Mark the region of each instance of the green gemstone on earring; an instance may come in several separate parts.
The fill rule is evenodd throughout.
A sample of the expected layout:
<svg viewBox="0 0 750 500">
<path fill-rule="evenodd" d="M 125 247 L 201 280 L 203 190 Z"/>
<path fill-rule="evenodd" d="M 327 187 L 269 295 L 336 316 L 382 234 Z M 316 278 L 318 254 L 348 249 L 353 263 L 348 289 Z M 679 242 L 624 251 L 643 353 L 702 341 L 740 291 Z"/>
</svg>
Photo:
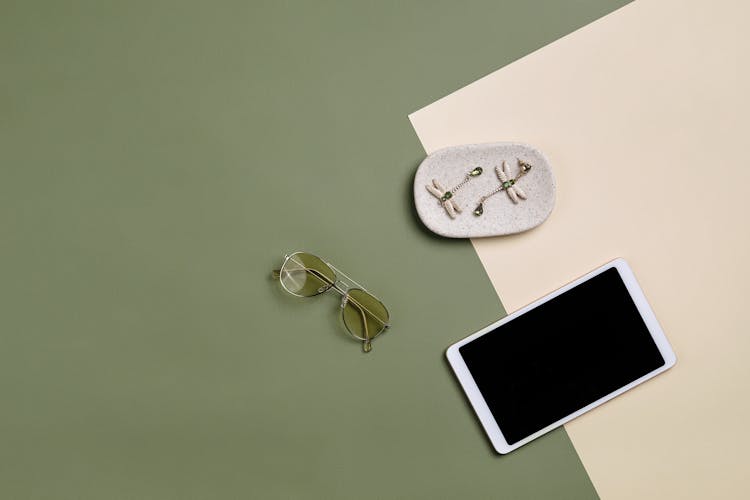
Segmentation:
<svg viewBox="0 0 750 500">
<path fill-rule="evenodd" d="M 481 216 L 483 213 L 483 204 L 479 204 L 477 207 L 473 212 L 475 216 Z"/>
<path fill-rule="evenodd" d="M 469 174 L 470 176 L 475 177 L 481 175 L 481 174 L 483 171 L 481 167 L 475 167 Z"/>
<path fill-rule="evenodd" d="M 449 191 L 447 193 L 446 191 L 442 197 L 441 196 L 442 201 L 446 201 L 452 198 L 453 194 Z"/>
<path fill-rule="evenodd" d="M 509 181 L 507 181 L 502 183 L 502 187 L 506 189 L 510 187 L 511 185 Z"/>
</svg>

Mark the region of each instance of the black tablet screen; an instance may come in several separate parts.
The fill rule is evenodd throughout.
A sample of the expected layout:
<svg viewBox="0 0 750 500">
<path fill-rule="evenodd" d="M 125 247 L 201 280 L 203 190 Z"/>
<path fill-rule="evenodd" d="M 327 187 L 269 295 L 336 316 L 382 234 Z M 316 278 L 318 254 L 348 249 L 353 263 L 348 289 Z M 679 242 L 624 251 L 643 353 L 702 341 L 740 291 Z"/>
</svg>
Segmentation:
<svg viewBox="0 0 750 500">
<path fill-rule="evenodd" d="M 508 443 L 513 444 L 660 367 L 665 363 L 616 268 L 611 268 L 458 349 Z"/>
</svg>

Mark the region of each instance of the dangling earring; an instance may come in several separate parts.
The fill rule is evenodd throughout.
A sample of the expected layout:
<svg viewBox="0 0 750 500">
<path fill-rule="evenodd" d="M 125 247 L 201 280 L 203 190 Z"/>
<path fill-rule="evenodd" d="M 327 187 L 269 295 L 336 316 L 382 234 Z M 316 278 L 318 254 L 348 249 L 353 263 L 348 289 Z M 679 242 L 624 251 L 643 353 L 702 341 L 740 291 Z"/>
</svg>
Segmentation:
<svg viewBox="0 0 750 500">
<path fill-rule="evenodd" d="M 463 181 L 450 190 L 446 190 L 436 179 L 432 179 L 432 185 L 427 185 L 426 189 L 438 199 L 438 203 L 444 208 L 451 219 L 455 218 L 457 213 L 463 212 L 452 196 L 467 183 L 472 179 L 481 175 L 483 171 L 481 167 L 476 167 L 466 175 Z"/>
<path fill-rule="evenodd" d="M 500 186 L 490 193 L 480 198 L 478 205 L 473 212 L 475 216 L 481 216 L 483 213 L 483 203 L 489 198 L 502 191 L 506 191 L 509 197 L 514 204 L 518 204 L 519 199 L 527 200 L 527 195 L 520 187 L 516 186 L 516 182 L 529 171 L 533 166 L 519 159 L 518 159 L 519 172 L 515 178 L 511 178 L 510 171 L 506 162 L 502 161 L 502 169 L 495 167 L 496 174 L 501 183 Z"/>
</svg>

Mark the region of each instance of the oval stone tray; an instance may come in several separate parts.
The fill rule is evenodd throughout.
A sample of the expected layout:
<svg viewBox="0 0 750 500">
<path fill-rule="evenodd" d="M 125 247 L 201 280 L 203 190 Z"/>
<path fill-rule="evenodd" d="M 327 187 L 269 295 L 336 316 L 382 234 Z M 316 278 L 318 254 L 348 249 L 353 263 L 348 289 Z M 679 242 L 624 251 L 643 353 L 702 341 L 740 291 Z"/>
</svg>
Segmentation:
<svg viewBox="0 0 750 500">
<path fill-rule="evenodd" d="M 519 143 L 500 142 L 484 144 L 464 145 L 441 149 L 427 156 L 417 169 L 414 180 L 414 199 L 418 216 L 426 227 L 436 234 L 452 238 L 474 238 L 514 234 L 529 230 L 539 225 L 549 217 L 555 202 L 555 180 L 548 161 L 541 151 L 531 146 Z M 531 166 L 527 173 L 517 179 L 516 185 L 526 197 L 525 201 L 517 196 L 518 203 L 514 203 L 507 189 L 493 195 L 482 202 L 481 215 L 474 215 L 480 199 L 503 185 L 495 169 L 503 169 L 504 161 L 511 178 L 516 178 L 524 163 Z M 467 178 L 467 174 L 477 167 L 481 168 L 481 174 L 472 177 L 446 200 L 436 197 L 438 191 L 433 181 L 448 192 Z M 457 206 L 461 213 L 456 212 L 453 219 L 448 213 Z M 445 207 L 446 203 L 452 203 L 451 207 Z"/>
</svg>

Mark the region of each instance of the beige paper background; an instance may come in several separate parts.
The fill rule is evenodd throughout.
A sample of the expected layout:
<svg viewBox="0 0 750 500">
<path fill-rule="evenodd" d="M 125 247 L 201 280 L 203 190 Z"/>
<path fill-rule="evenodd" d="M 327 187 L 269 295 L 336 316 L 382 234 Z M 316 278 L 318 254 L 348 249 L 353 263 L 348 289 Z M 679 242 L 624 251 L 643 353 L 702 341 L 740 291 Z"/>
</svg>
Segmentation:
<svg viewBox="0 0 750 500">
<path fill-rule="evenodd" d="M 750 36 L 747 29 L 750 5 L 741 1 L 639 0 L 409 116 L 427 152 L 450 145 L 499 141 L 526 141 L 547 153 L 558 180 L 558 201 L 550 219 L 536 230 L 516 236 L 475 240 L 474 245 L 506 309 L 514 310 L 612 258 L 622 256 L 630 262 L 679 358 L 674 369 L 565 426 L 602 498 L 749 498 L 750 486 L 746 478 L 750 463 L 750 336 L 745 311 L 750 290 L 750 165 L 747 159 L 750 134 Z"/>
</svg>

